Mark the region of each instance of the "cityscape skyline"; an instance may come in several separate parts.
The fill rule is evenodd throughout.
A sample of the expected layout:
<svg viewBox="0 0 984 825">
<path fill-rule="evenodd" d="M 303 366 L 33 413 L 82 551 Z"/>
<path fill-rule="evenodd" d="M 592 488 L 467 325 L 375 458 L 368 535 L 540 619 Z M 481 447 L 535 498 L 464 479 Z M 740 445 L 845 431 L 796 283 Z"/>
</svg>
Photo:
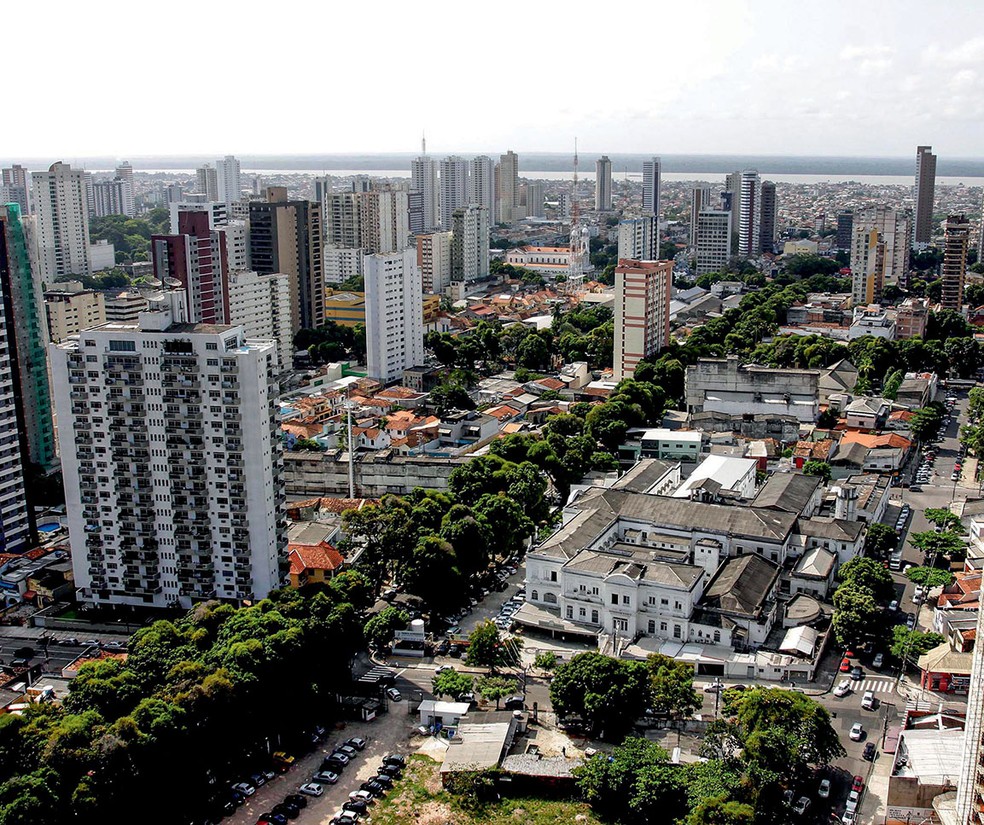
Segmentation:
<svg viewBox="0 0 984 825">
<path fill-rule="evenodd" d="M 612 83 L 620 68 L 617 48 L 612 50 L 606 72 L 577 72 L 577 47 L 588 33 L 580 16 L 563 13 L 556 4 L 532 7 L 508 2 L 499 10 L 504 18 L 520 20 L 527 38 L 542 33 L 545 47 L 564 43 L 573 48 L 576 94 L 540 101 L 527 122 L 497 117 L 487 95 L 477 93 L 469 76 L 442 71 L 439 54 L 421 50 L 414 60 L 420 76 L 439 72 L 453 106 L 423 108 L 415 95 L 388 97 L 386 129 L 368 129 L 364 117 L 346 117 L 345 112 L 363 112 L 365 93 L 391 84 L 385 60 L 364 68 L 359 84 L 337 84 L 330 106 L 311 111 L 306 84 L 285 84 L 273 73 L 251 84 L 231 85 L 216 99 L 208 133 L 188 129 L 180 119 L 158 121 L 150 131 L 142 118 L 93 118 L 88 98 L 67 96 L 54 108 L 36 90 L 57 85 L 60 67 L 39 65 L 32 84 L 15 84 L 10 90 L 10 107 L 35 127 L 9 136 L 8 152 L 46 155 L 63 151 L 64 123 L 76 121 L 88 126 L 73 133 L 74 154 L 112 152 L 121 156 L 206 150 L 215 154 L 360 150 L 371 151 L 417 146 L 424 131 L 435 155 L 471 143 L 475 152 L 490 153 L 506 145 L 526 152 L 557 148 L 559 135 L 578 135 L 582 146 L 606 152 L 623 151 L 714 152 L 726 142 L 731 151 L 787 152 L 849 154 L 863 151 L 875 139 L 891 154 L 907 154 L 909 145 L 931 143 L 942 156 L 976 155 L 983 104 L 975 94 L 984 66 L 984 39 L 979 34 L 982 10 L 970 1 L 942 4 L 928 17 L 915 2 L 855 5 L 839 2 L 816 8 L 799 8 L 791 21 L 787 7 L 772 1 L 752 3 L 711 2 L 678 8 L 625 3 L 623 19 L 632 19 L 634 28 L 669 32 L 660 42 L 660 61 L 669 82 L 651 83 L 641 97 L 635 84 Z M 229 42 L 249 41 L 261 30 L 265 42 L 285 44 L 300 76 L 323 69 L 320 59 L 321 18 L 339 34 L 365 26 L 359 7 L 323 11 L 303 5 L 304 27 L 295 13 L 261 17 L 245 9 L 231 18 L 220 9 L 179 2 L 172 13 L 154 20 L 155 34 L 165 43 L 186 37 L 184 7 L 205 29 L 223 30 Z M 49 49 L 73 55 L 82 43 L 111 36 L 140 23 L 132 8 L 105 1 L 50 35 Z M 446 2 L 430 6 L 434 42 L 452 42 L 458 31 L 469 31 L 469 51 L 494 50 L 499 36 L 494 26 L 472 25 Z M 395 5 L 373 19 L 371 42 L 380 53 L 399 53 L 417 24 L 419 11 Z M 115 78 L 118 99 L 146 100 L 157 69 L 138 65 Z M 284 131 L 278 118 L 254 118 L 244 130 L 241 118 L 266 98 L 282 113 L 304 112 L 308 129 Z M 175 61 L 159 91 L 194 87 L 202 81 L 194 61 Z M 340 65 L 361 65 L 364 39 L 341 36 L 333 40 L 333 59 Z M 11 30 L 32 31 L 44 24 L 41 7 L 20 7 L 10 10 Z M 13 64 L 35 64 L 29 39 L 9 44 Z M 559 63 L 546 63 L 545 74 L 568 73 Z M 790 26 L 819 36 L 789 38 Z M 699 60 L 692 51 L 695 38 L 701 43 Z"/>
</svg>

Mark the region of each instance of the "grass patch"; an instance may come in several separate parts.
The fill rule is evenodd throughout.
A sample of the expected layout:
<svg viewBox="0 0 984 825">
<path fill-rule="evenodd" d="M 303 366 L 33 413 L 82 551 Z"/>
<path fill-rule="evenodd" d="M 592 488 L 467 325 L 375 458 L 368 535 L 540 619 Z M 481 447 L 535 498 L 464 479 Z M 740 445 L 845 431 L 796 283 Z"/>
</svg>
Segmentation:
<svg viewBox="0 0 984 825">
<path fill-rule="evenodd" d="M 580 825 L 601 825 L 601 820 L 596 817 L 586 803 L 529 797 L 505 798 L 477 809 L 465 809 L 459 802 L 458 798 L 446 791 L 441 784 L 439 764 L 425 755 L 413 755 L 408 760 L 407 768 L 402 779 L 395 783 L 393 790 L 375 804 L 371 812 L 373 825 L 447 825 L 450 821 L 457 825 L 556 825 L 560 823 L 576 823 Z"/>
</svg>

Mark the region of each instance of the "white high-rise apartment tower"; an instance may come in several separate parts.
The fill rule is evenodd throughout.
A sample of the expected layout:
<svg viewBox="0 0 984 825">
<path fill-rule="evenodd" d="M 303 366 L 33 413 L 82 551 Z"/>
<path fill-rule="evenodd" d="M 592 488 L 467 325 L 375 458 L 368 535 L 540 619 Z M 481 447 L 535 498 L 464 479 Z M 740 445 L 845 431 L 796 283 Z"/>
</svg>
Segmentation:
<svg viewBox="0 0 984 825">
<path fill-rule="evenodd" d="M 738 228 L 739 254 L 743 256 L 753 256 L 758 254 L 760 250 L 760 180 L 757 170 L 746 170 L 741 173 L 740 191 L 739 195 L 740 209 Z"/>
<path fill-rule="evenodd" d="M 690 217 L 690 245 L 693 249 L 697 244 L 698 216 L 701 210 L 707 208 L 711 208 L 711 191 L 709 186 L 700 186 L 692 188 L 692 193 Z"/>
<path fill-rule="evenodd" d="M 494 163 L 489 156 L 477 156 L 470 161 L 470 172 L 468 184 L 468 204 L 480 206 L 485 209 L 490 216 L 494 213 L 495 199 L 495 178 Z M 449 225 L 445 230 L 451 230 Z"/>
<path fill-rule="evenodd" d="M 440 161 L 440 215 L 442 228 L 446 230 L 451 228 L 452 216 L 455 210 L 468 204 L 468 167 L 466 161 L 460 156 L 450 156 Z"/>
<path fill-rule="evenodd" d="M 411 191 L 420 191 L 423 196 L 423 223 L 425 231 L 439 227 L 439 197 L 437 167 L 434 161 L 424 153 L 419 157 L 411 161 Z"/>
<path fill-rule="evenodd" d="M 660 213 L 661 193 L 661 159 L 655 156 L 643 162 L 643 192 L 642 207 L 644 211 L 650 211 L 658 218 Z"/>
<path fill-rule="evenodd" d="M 218 181 L 216 169 L 209 164 L 205 164 L 196 170 L 196 193 L 205 196 L 206 201 L 218 201 Z"/>
<path fill-rule="evenodd" d="M 401 379 L 404 370 L 422 362 L 424 357 L 422 291 L 421 276 L 416 264 L 416 249 L 406 249 L 395 253 L 366 255 L 364 262 L 367 356 L 368 376 L 387 384 Z"/>
<path fill-rule="evenodd" d="M 241 200 L 241 165 L 239 160 L 233 156 L 226 156 L 225 158 L 216 162 L 217 194 L 217 200 L 227 203 L 235 202 Z"/>
<path fill-rule="evenodd" d="M 532 218 L 542 218 L 546 215 L 544 206 L 545 202 L 543 184 L 539 181 L 529 181 L 525 184 L 526 200 L 526 207 L 525 205 L 526 216 Z"/>
<path fill-rule="evenodd" d="M 883 207 L 866 207 L 854 212 L 852 226 L 852 239 L 850 263 L 852 271 L 852 292 L 856 303 L 878 300 L 881 288 L 888 284 L 905 284 L 911 241 L 911 217 L 909 212 Z"/>
<path fill-rule="evenodd" d="M 658 260 L 658 245 L 656 239 L 656 219 L 654 215 L 646 215 L 638 218 L 624 220 L 619 223 L 618 232 L 618 258 L 648 261 Z"/>
<path fill-rule="evenodd" d="M 240 326 L 198 326 L 179 323 L 180 295 L 158 311 L 142 313 L 137 324 L 103 324 L 50 348 L 75 584 L 82 602 L 164 608 L 212 599 L 233 603 L 262 598 L 281 584 L 287 545 L 282 451 L 278 426 L 275 342 L 247 340 Z"/>
<path fill-rule="evenodd" d="M 732 255 L 732 212 L 724 210 L 701 209 L 697 216 L 696 239 L 696 260 L 695 275 L 701 275 L 723 271 Z"/>
<path fill-rule="evenodd" d="M 230 324 L 242 327 L 244 335 L 251 340 L 275 341 L 278 371 L 283 371 L 291 367 L 293 355 L 291 324 L 291 307 L 289 278 L 286 274 L 278 273 L 262 275 L 252 271 L 233 271 L 228 275 L 227 292 Z"/>
<path fill-rule="evenodd" d="M 45 172 L 32 172 L 32 197 L 36 214 L 36 237 L 41 278 L 44 283 L 54 283 L 58 278 L 68 275 L 90 275 L 88 194 L 84 179 L 84 172 L 58 161 Z"/>
<path fill-rule="evenodd" d="M 423 234 L 416 237 L 417 249 L 417 264 L 421 272 L 423 292 L 433 294 L 444 294 L 451 282 L 452 262 L 452 231 Z"/>
<path fill-rule="evenodd" d="M 123 181 L 124 187 L 124 195 L 123 214 L 129 217 L 133 217 L 136 215 L 135 202 L 135 195 L 133 169 L 131 165 L 128 161 L 123 161 L 115 170 L 116 177 Z"/>
<path fill-rule="evenodd" d="M 483 208 L 476 206 L 470 206 L 455 211 L 452 221 L 451 264 L 451 280 L 468 283 L 489 276 L 489 233 L 490 229 L 488 214 Z"/>
<path fill-rule="evenodd" d="M 603 156 L 596 161 L 596 174 L 595 207 L 596 211 L 610 211 L 612 208 L 612 165 L 608 156 Z"/>
</svg>

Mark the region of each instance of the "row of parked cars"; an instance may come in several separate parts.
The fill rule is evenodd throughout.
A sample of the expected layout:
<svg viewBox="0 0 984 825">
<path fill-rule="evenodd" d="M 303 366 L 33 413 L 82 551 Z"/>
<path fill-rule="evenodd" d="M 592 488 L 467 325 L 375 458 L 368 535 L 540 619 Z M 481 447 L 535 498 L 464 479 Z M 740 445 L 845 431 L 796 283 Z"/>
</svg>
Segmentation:
<svg viewBox="0 0 984 825">
<path fill-rule="evenodd" d="M 350 793 L 348 798 L 330 819 L 330 825 L 354 825 L 363 817 L 367 815 L 371 805 L 393 787 L 395 781 L 401 777 L 405 768 L 405 758 L 398 754 L 389 754 L 383 758 L 375 776 L 362 783 L 359 789 Z M 356 754 L 365 747 L 365 740 L 351 738 L 347 743 L 335 749 L 322 763 L 321 768 L 314 776 L 311 782 L 301 786 L 301 793 L 316 797 L 324 794 L 324 784 L 335 784 L 342 772 L 354 757 L 350 752 L 354 750 Z M 258 821 L 257 825 L 271 825 L 273 823 Z M 362 742 L 362 748 L 357 747 L 358 742 Z"/>
<path fill-rule="evenodd" d="M 521 587 L 519 591 L 501 606 L 499 614 L 494 620 L 495 625 L 501 630 L 507 630 L 512 626 L 514 613 L 525 603 L 526 599 L 525 587 Z"/>
<path fill-rule="evenodd" d="M 857 814 L 864 788 L 864 780 L 859 774 L 853 777 L 851 788 L 845 803 L 845 811 L 840 820 L 844 825 L 854 825 L 857 821 Z M 801 795 L 797 798 L 794 789 L 789 789 L 784 792 L 783 802 L 792 808 L 793 813 L 799 816 L 805 816 L 812 806 L 812 799 L 806 794 Z M 830 778 L 825 777 L 818 783 L 817 794 L 820 799 L 829 799 L 832 791 L 832 782 Z"/>
</svg>

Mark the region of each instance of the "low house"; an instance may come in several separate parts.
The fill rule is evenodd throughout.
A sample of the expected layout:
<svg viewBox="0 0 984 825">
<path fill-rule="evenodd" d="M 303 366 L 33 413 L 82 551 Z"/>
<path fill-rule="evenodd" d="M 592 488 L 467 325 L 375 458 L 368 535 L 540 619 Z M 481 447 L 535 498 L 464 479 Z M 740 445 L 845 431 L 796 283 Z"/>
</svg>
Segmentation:
<svg viewBox="0 0 984 825">
<path fill-rule="evenodd" d="M 945 641 L 919 658 L 917 664 L 921 674 L 920 682 L 923 689 L 945 693 L 958 693 L 965 694 L 969 690 L 973 653 L 953 650 L 949 641 Z"/>
<path fill-rule="evenodd" d="M 325 583 L 335 576 L 342 568 L 344 564 L 344 558 L 335 548 L 325 543 L 315 545 L 297 544 L 288 544 L 290 587 L 297 589 L 307 584 L 318 583 Z"/>
<path fill-rule="evenodd" d="M 470 706 L 469 702 L 446 702 L 434 700 L 423 700 L 418 707 L 420 723 L 429 727 L 444 728 L 457 727 L 461 719 L 468 713 Z"/>
<path fill-rule="evenodd" d="M 863 547 L 866 531 L 864 523 L 825 516 L 817 516 L 810 519 L 799 519 L 796 530 L 797 535 L 802 537 L 804 549 L 822 548 L 835 554 L 840 565 L 860 554 Z"/>
<path fill-rule="evenodd" d="M 753 505 L 758 508 L 765 508 L 794 514 L 798 516 L 809 517 L 816 513 L 821 504 L 823 495 L 822 480 L 816 476 L 808 476 L 797 473 L 775 473 L 767 479 L 756 495 Z"/>
<path fill-rule="evenodd" d="M 821 547 L 814 547 L 806 552 L 798 561 L 791 575 L 790 589 L 792 593 L 805 593 L 826 600 L 832 589 L 835 575 L 838 565 L 838 558 L 836 553 Z"/>
<path fill-rule="evenodd" d="M 752 554 L 728 558 L 720 566 L 708 584 L 694 612 L 691 624 L 691 640 L 695 639 L 699 630 L 709 637 L 716 628 L 724 631 L 723 640 L 737 649 L 757 648 L 764 643 L 775 621 L 777 613 L 777 595 L 781 569 L 776 563 L 757 555 Z"/>
<path fill-rule="evenodd" d="M 713 501 L 743 499 L 751 499 L 755 493 L 758 464 L 753 458 L 737 458 L 713 454 L 706 457 L 686 480 L 672 495 L 678 498 L 688 498 L 704 501 Z"/>
<path fill-rule="evenodd" d="M 677 460 L 697 462 L 700 456 L 702 440 L 701 432 L 656 428 L 644 430 L 629 430 L 627 442 L 619 447 L 620 459 L 636 460 L 640 458 L 654 458 L 666 460 Z"/>
<path fill-rule="evenodd" d="M 962 729 L 932 727 L 927 729 L 908 729 L 900 732 L 893 765 L 884 800 L 886 807 L 885 825 L 911 825 L 940 821 L 934 814 L 934 801 L 943 794 L 953 791 L 961 774 L 966 734 Z"/>
<path fill-rule="evenodd" d="M 874 430 L 881 430 L 887 422 L 891 407 L 890 403 L 884 399 L 879 398 L 859 397 L 850 403 L 843 411 L 847 427 L 851 429 Z"/>
<path fill-rule="evenodd" d="M 445 784 L 454 773 L 482 771 L 497 768 L 508 752 L 517 734 L 524 730 L 525 720 L 511 712 L 499 712 L 477 713 L 460 721 L 454 735 L 450 740 L 441 768 L 441 779 Z"/>
</svg>

